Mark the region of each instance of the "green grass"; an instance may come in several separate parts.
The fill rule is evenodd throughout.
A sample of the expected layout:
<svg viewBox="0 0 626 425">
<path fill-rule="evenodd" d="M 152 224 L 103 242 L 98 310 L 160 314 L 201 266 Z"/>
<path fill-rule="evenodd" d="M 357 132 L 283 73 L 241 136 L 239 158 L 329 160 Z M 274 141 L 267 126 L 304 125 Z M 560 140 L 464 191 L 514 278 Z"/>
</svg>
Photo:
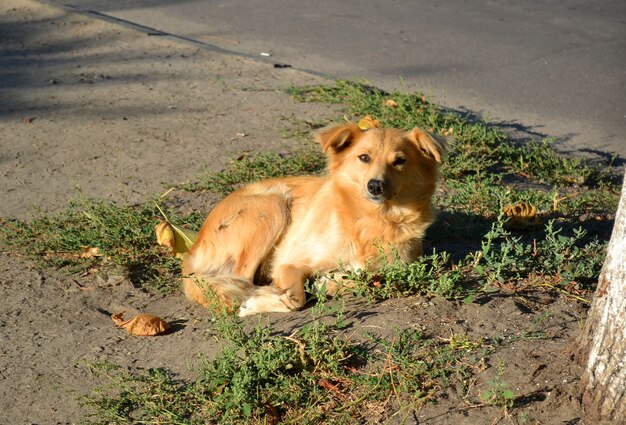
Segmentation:
<svg viewBox="0 0 626 425">
<path fill-rule="evenodd" d="M 325 168 L 325 159 L 317 150 L 309 149 L 302 149 L 286 155 L 269 152 L 254 153 L 254 155 L 243 154 L 231 161 L 228 168 L 222 172 L 216 173 L 210 170 L 205 170 L 199 174 L 196 182 L 178 186 L 182 189 L 191 191 L 206 190 L 225 195 L 235 190 L 246 183 L 276 177 L 292 175 L 301 175 L 320 174 Z"/>
<path fill-rule="evenodd" d="M 443 173 L 448 177 L 459 177 L 469 173 L 481 176 L 492 171 L 496 166 L 509 173 L 517 174 L 547 183 L 560 184 L 594 184 L 607 178 L 602 169 L 591 167 L 580 158 L 560 156 L 553 147 L 550 140 L 546 140 L 519 145 L 510 142 L 502 132 L 485 122 L 461 115 L 433 103 L 422 93 L 385 92 L 357 82 L 339 80 L 334 86 L 293 87 L 289 92 L 297 99 L 304 102 L 326 102 L 344 105 L 346 114 L 352 119 L 356 120 L 367 114 L 377 118 L 384 127 L 408 128 L 419 127 L 449 137 L 453 142 L 453 148 L 443 167 Z M 386 100 L 394 100 L 396 107 L 385 106 Z"/>
<path fill-rule="evenodd" d="M 508 388 L 508 384 L 501 379 L 505 371 L 505 366 L 501 363 L 499 363 L 497 371 L 492 381 L 489 382 L 490 389 L 483 391 L 480 395 L 480 397 L 484 403 L 501 407 L 505 409 L 505 411 L 513 406 L 516 398 L 514 392 Z"/>
<path fill-rule="evenodd" d="M 359 423 L 372 418 L 364 406 L 384 412 L 383 417 L 405 417 L 427 402 L 434 400 L 438 392 L 451 386 L 462 385 L 477 360 L 486 354 L 487 348 L 482 341 L 473 342 L 466 339 L 436 340 L 424 337 L 420 332 L 404 330 L 389 338 L 368 337 L 360 341 L 352 341 L 341 334 L 343 321 L 323 319 L 329 312 L 325 304 L 320 303 L 312 309 L 312 322 L 288 335 L 275 335 L 270 325 L 260 323 L 250 332 L 245 330 L 241 322 L 228 314 L 215 316 L 216 337 L 224 342 L 221 352 L 213 359 L 204 358 L 198 378 L 191 382 L 177 380 L 165 369 L 152 369 L 136 373 L 129 373 L 109 364 L 92 365 L 92 370 L 99 379 L 106 378 L 108 385 L 96 389 L 82 401 L 95 410 L 92 424 L 149 423 L 204 424 L 220 419 L 220 423 L 244 424 L 276 422 L 297 424 L 320 423 Z"/>
<path fill-rule="evenodd" d="M 584 244 L 586 233 L 582 228 L 575 229 L 572 236 L 562 236 L 562 229 L 555 229 L 553 220 L 546 224 L 543 239 L 525 243 L 520 236 L 515 236 L 504 228 L 505 222 L 501 215 L 482 240 L 480 249 L 469 252 L 465 257 L 455 262 L 451 260 L 449 253 L 435 251 L 409 264 L 398 262 L 384 264 L 377 272 L 343 270 L 343 275 L 357 284 L 352 290 L 357 295 L 379 300 L 418 294 L 427 294 L 452 298 L 463 298 L 468 302 L 481 295 L 495 291 L 504 291 L 521 295 L 540 289 L 567 294 L 568 289 L 576 289 L 577 294 L 584 290 L 589 296 L 593 289 L 604 260 L 605 243 L 594 238 Z M 588 304 L 590 300 L 571 294 L 576 300 Z"/>
<path fill-rule="evenodd" d="M 620 191 L 610 167 L 590 166 L 582 158 L 560 156 L 549 140 L 515 144 L 495 127 L 437 106 L 421 93 L 387 93 L 358 83 L 339 81 L 333 86 L 291 88 L 290 94 L 302 102 L 328 102 L 342 105 L 342 115 L 355 121 L 368 113 L 381 121 L 381 125 L 403 128 L 421 127 L 449 138 L 451 149 L 442 167 L 442 178 L 433 202 L 442 212 L 426 238 L 433 245 L 424 256 L 412 264 L 386 264 L 376 273 L 347 270 L 339 271 L 357 282 L 354 294 L 376 300 L 419 294 L 471 301 L 496 293 L 523 298 L 538 291 L 587 303 L 597 281 Z M 390 339 L 373 337 L 352 341 L 342 329 L 342 313 L 320 303 L 312 311 L 312 321 L 289 336 L 276 334 L 269 325 L 260 324 L 251 332 L 230 315 L 215 315 L 213 326 L 223 348 L 217 357 L 204 359 L 196 381 L 180 381 L 163 368 L 131 373 L 111 365 L 94 365 L 94 373 L 107 377 L 109 384 L 99 388 L 84 401 L 94 412 L 93 423 L 208 423 L 218 417 L 229 423 L 359 423 L 375 410 L 400 421 L 424 403 L 436 400 L 443 388 L 465 385 L 482 358 L 500 344 L 496 337 L 489 345 L 457 334 L 444 339 L 403 329 Z M 123 273 L 135 284 L 154 292 L 170 292 L 179 286 L 180 262 L 155 244 L 154 227 L 161 218 L 153 202 L 131 205 L 81 198 L 56 215 L 41 214 L 31 221 L 1 220 L 0 236 L 9 250 L 30 257 L 42 267 L 53 267 L 80 274 Z M 285 155 L 269 152 L 239 155 L 222 172 L 202 171 L 195 182 L 177 188 L 189 191 L 207 190 L 224 195 L 248 182 L 277 176 L 321 173 L 324 169 L 323 155 L 310 143 L 310 130 L 320 127 L 320 122 L 298 123 L 282 136 L 301 139 L 308 134 L 304 147 Z M 537 208 L 540 224 L 523 231 L 508 230 L 502 214 L 503 206 L 527 201 Z M 501 370 L 483 393 L 483 403 L 509 408 L 516 398 L 501 379 Z M 172 207 L 167 212 L 173 222 L 195 230 L 200 227 L 204 214 L 179 215 Z M 85 248 L 98 248 L 98 256 L 80 256 Z M 395 100 L 397 107 L 384 106 L 388 99 Z"/>
<path fill-rule="evenodd" d="M 90 274 L 123 274 L 137 287 L 143 287 L 153 292 L 168 293 L 178 288 L 180 279 L 180 262 L 167 253 L 166 249 L 156 244 L 154 227 L 162 218 L 153 202 L 135 206 L 117 204 L 113 202 L 89 199 L 80 196 L 78 200 L 71 203 L 65 211 L 52 215 L 40 213 L 37 217 L 28 222 L 2 220 L 2 229 L 0 233 L 2 240 L 9 248 L 29 257 L 42 267 L 50 267 L 64 269 L 69 273 L 85 275 Z M 185 224 L 192 229 L 198 229 L 205 216 L 194 213 L 183 218 L 175 214 L 172 219 Z M 97 256 L 82 255 L 85 250 L 97 248 Z"/>
</svg>

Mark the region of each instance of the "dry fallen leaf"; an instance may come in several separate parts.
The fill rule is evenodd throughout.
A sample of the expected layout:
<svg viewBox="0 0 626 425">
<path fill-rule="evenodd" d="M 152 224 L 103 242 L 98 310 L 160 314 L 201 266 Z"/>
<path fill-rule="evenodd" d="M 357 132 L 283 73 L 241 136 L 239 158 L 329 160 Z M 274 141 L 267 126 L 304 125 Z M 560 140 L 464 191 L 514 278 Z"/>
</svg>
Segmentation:
<svg viewBox="0 0 626 425">
<path fill-rule="evenodd" d="M 158 245 L 166 246 L 179 258 L 183 258 L 188 252 L 193 245 L 197 237 L 197 233 L 190 230 L 178 227 L 167 221 L 162 221 L 154 227 Z"/>
<path fill-rule="evenodd" d="M 76 259 L 90 259 L 96 257 L 102 257 L 103 255 L 100 251 L 98 247 L 83 246 L 81 251 L 75 252 L 47 252 L 43 255 L 48 258 L 60 258 L 73 260 Z"/>
<path fill-rule="evenodd" d="M 139 314 L 131 319 L 124 321 L 124 311 L 112 315 L 111 318 L 116 325 L 127 330 L 130 334 L 138 336 L 154 336 L 164 334 L 171 330 L 171 326 L 159 317 L 143 313 Z"/>
<path fill-rule="evenodd" d="M 337 392 L 341 390 L 339 388 L 338 386 L 331 383 L 331 382 L 324 378 L 323 378 L 318 381 L 318 385 L 323 388 L 328 390 Z"/>
<path fill-rule="evenodd" d="M 171 225 L 166 221 L 160 221 L 155 227 L 155 231 L 158 244 L 162 246 L 167 246 L 173 250 L 176 243 L 176 239 L 174 231 Z"/>
<path fill-rule="evenodd" d="M 82 252 L 77 256 L 80 258 L 86 258 L 84 259 L 102 256 L 100 252 L 98 247 L 94 247 L 84 246 L 82 248 Z"/>
<path fill-rule="evenodd" d="M 524 230 L 535 226 L 540 223 L 537 213 L 536 207 L 529 203 L 523 202 L 513 205 L 508 205 L 503 208 L 504 214 L 509 219 L 505 224 L 506 229 L 520 230 Z"/>
<path fill-rule="evenodd" d="M 451 128 L 441 130 L 441 134 L 446 137 L 449 136 L 450 136 L 454 133 L 454 129 L 453 127 L 449 127 Z"/>
<path fill-rule="evenodd" d="M 193 245 L 197 237 L 197 232 L 177 226 L 171 223 L 161 208 L 157 204 L 157 207 L 163 216 L 165 220 L 158 223 L 155 227 L 156 238 L 159 245 L 166 246 L 179 258 L 184 258 Z"/>
<path fill-rule="evenodd" d="M 365 117 L 358 122 L 358 126 L 361 130 L 365 131 L 370 129 L 373 128 L 378 128 L 380 124 L 379 121 L 373 118 L 370 115 L 366 115 Z"/>
<path fill-rule="evenodd" d="M 388 107 L 394 108 L 398 106 L 397 102 L 392 99 L 387 99 L 383 101 L 383 106 L 387 106 Z"/>
</svg>

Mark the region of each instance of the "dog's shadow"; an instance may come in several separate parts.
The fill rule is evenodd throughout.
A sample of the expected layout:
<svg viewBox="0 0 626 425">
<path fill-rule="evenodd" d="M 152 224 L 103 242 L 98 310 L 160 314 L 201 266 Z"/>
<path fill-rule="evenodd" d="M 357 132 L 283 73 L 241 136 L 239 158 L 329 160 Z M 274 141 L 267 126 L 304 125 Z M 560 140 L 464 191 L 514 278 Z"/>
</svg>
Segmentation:
<svg viewBox="0 0 626 425">
<path fill-rule="evenodd" d="M 464 258 L 471 252 L 473 252 L 481 248 L 481 242 L 484 236 L 490 229 L 493 221 L 477 215 L 460 212 L 451 212 L 445 211 L 439 211 L 437 219 L 427 231 L 424 241 L 424 254 L 427 255 L 435 251 L 449 253 L 453 261 L 457 261 Z"/>
</svg>

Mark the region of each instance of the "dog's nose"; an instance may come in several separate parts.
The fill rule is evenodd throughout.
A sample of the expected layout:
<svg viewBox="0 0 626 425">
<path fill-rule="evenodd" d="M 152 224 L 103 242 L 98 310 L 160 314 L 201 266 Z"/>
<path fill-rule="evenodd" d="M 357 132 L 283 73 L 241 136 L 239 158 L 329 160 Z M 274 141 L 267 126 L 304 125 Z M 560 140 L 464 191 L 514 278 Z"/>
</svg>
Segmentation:
<svg viewBox="0 0 626 425">
<path fill-rule="evenodd" d="M 374 196 L 379 196 L 383 194 L 384 192 L 384 183 L 382 180 L 372 179 L 367 184 L 367 189 L 370 194 Z"/>
</svg>

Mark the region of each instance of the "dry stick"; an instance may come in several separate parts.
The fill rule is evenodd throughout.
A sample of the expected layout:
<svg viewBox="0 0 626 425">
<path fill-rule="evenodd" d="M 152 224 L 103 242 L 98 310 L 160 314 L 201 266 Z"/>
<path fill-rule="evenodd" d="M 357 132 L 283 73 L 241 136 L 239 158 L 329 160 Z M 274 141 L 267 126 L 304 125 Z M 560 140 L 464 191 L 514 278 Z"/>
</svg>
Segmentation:
<svg viewBox="0 0 626 425">
<path fill-rule="evenodd" d="M 562 294 L 573 298 L 585 304 L 590 305 L 591 301 L 584 298 L 571 293 L 550 283 L 542 283 L 538 285 L 542 287 L 547 287 L 557 291 L 558 292 L 562 293 Z"/>
</svg>

